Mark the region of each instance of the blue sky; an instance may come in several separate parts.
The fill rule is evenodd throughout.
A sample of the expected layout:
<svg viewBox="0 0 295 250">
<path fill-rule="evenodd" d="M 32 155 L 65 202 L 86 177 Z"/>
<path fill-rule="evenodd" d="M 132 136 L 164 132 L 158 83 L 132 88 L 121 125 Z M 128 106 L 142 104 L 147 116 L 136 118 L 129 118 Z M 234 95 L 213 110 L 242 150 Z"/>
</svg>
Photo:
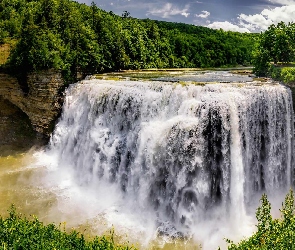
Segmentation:
<svg viewBox="0 0 295 250">
<path fill-rule="evenodd" d="M 98 7 L 107 11 L 112 11 L 120 16 L 125 11 L 130 12 L 131 16 L 138 18 L 147 18 L 175 22 L 180 22 L 204 26 L 212 28 L 245 32 L 259 32 L 264 30 L 273 23 L 276 24 L 281 21 L 287 22 L 291 22 L 295 21 L 295 0 L 208 0 L 184 0 L 180 1 L 174 0 L 94 0 Z M 81 3 L 91 4 L 92 0 L 77 0 Z"/>
</svg>

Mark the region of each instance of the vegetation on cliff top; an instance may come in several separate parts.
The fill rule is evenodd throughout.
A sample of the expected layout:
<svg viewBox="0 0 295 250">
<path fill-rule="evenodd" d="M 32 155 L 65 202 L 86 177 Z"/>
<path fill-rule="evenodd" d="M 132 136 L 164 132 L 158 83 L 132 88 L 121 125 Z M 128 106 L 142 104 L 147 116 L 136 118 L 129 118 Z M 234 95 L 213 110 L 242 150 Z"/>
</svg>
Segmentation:
<svg viewBox="0 0 295 250">
<path fill-rule="evenodd" d="M 132 18 L 127 11 L 120 16 L 101 10 L 93 3 L 89 6 L 70 0 L 1 0 L 0 5 L 0 43 L 4 43 L 7 38 L 17 39 L 17 44 L 12 50 L 7 64 L 15 72 L 25 73 L 42 69 L 54 68 L 62 71 L 66 79 L 75 78 L 77 71 L 85 74 L 126 69 L 197 67 L 214 67 L 242 65 L 250 65 L 252 53 L 257 34 L 243 34 L 235 32 L 229 32 L 184 24 L 155 21 L 147 19 L 141 20 Z"/>
<path fill-rule="evenodd" d="M 283 66 L 287 65 L 295 60 L 295 23 L 290 23 L 286 24 L 283 22 L 281 22 L 276 25 L 272 24 L 265 32 L 261 33 L 258 41 L 257 46 L 254 50 L 254 60 L 253 58 L 254 71 L 257 75 L 262 76 L 270 76 L 276 79 L 285 81 L 290 82 L 291 80 L 289 76 L 293 73 L 288 69 L 282 71 Z"/>
</svg>

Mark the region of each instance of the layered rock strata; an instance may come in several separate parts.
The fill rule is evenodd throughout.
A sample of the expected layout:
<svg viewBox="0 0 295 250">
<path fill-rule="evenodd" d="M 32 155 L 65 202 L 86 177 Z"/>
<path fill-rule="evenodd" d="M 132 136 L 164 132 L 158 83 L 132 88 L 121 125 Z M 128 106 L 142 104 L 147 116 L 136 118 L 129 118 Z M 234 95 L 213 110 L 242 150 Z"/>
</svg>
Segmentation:
<svg viewBox="0 0 295 250">
<path fill-rule="evenodd" d="M 3 99 L 8 101 L 17 107 L 27 115 L 33 128 L 37 133 L 37 135 L 43 138 L 48 138 L 53 129 L 54 123 L 60 113 L 62 104 L 62 91 L 64 86 L 64 82 L 60 72 L 53 71 L 43 71 L 41 72 L 29 74 L 27 81 L 29 89 L 28 94 L 25 94 L 22 90 L 16 78 L 7 74 L 0 73 L 0 97 Z"/>
</svg>

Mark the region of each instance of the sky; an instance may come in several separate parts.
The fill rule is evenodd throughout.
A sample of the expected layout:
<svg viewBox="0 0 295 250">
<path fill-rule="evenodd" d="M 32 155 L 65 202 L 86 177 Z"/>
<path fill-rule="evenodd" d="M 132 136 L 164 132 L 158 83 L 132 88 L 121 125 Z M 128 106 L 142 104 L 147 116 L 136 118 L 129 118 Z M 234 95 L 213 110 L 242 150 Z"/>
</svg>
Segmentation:
<svg viewBox="0 0 295 250">
<path fill-rule="evenodd" d="M 144 19 L 143 18 L 173 22 L 179 22 L 219 29 L 243 32 L 260 32 L 266 30 L 269 25 L 283 21 L 287 23 L 295 21 L 295 0 L 180 0 L 95 0 L 78 0 L 78 2 L 90 5 L 92 1 L 94 1 L 98 7 L 107 11 L 111 11 L 120 16 L 124 11 L 128 11 L 132 17 Z"/>
</svg>

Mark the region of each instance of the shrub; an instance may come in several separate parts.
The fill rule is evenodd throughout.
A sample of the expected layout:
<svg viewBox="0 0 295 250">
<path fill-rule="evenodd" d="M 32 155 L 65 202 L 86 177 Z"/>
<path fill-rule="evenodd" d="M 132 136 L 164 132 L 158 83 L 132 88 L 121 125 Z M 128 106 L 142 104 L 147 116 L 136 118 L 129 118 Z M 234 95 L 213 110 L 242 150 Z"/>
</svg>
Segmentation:
<svg viewBox="0 0 295 250">
<path fill-rule="evenodd" d="M 281 219 L 273 219 L 270 213 L 271 205 L 267 198 L 268 197 L 264 194 L 261 199 L 261 204 L 258 208 L 256 212 L 256 217 L 258 221 L 257 228 L 257 232 L 252 235 L 249 239 L 243 240 L 240 243 L 236 244 L 229 240 L 225 240 L 230 244 L 228 248 L 230 250 L 241 250 L 248 249 L 246 250 L 265 249 L 279 250 L 286 249 L 294 249 L 295 243 L 295 226 L 294 203 L 294 195 L 291 189 L 290 192 L 286 195 L 284 203 L 282 204 L 281 215 Z"/>
<path fill-rule="evenodd" d="M 48 250 L 57 249 L 82 249 L 90 250 L 94 249 L 107 250 L 129 250 L 134 248 L 132 247 L 121 245 L 115 245 L 113 237 L 113 233 L 109 236 L 96 237 L 91 240 L 86 240 L 83 234 L 81 234 L 76 231 L 71 231 L 69 234 L 61 230 L 53 224 L 45 225 L 35 217 L 31 220 L 16 213 L 15 207 L 13 205 L 9 211 L 9 217 L 5 219 L 0 216 L 0 249 L 27 249 L 25 250 L 36 249 Z"/>
<path fill-rule="evenodd" d="M 269 71 L 270 77 L 274 79 L 275 80 L 281 80 L 281 76 L 282 68 L 280 67 L 274 66 L 276 65 L 271 65 L 269 69 Z"/>
<path fill-rule="evenodd" d="M 286 68 L 282 68 L 281 73 L 281 79 L 286 83 L 295 82 L 295 68 L 293 67 L 284 67 Z"/>
</svg>

